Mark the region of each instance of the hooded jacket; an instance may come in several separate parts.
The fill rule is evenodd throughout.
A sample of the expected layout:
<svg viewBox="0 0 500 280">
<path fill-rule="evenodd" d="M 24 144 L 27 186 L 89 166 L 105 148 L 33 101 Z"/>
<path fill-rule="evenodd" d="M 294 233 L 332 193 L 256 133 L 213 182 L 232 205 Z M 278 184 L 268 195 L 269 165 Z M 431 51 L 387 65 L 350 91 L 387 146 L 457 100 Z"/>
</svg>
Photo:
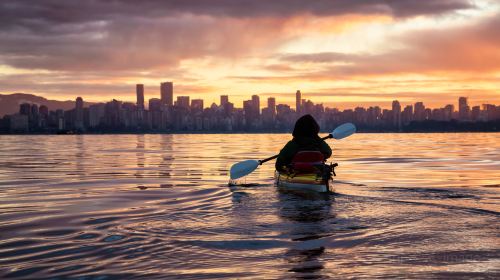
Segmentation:
<svg viewBox="0 0 500 280">
<path fill-rule="evenodd" d="M 293 139 L 286 144 L 280 152 L 276 161 L 276 165 L 275 166 L 277 171 L 283 170 L 283 167 L 291 163 L 293 158 L 298 151 L 319 151 L 324 155 L 325 159 L 329 158 L 332 154 L 332 151 L 328 144 L 318 136 L 320 128 L 314 118 L 310 115 L 305 115 L 297 120 L 292 135 Z"/>
</svg>

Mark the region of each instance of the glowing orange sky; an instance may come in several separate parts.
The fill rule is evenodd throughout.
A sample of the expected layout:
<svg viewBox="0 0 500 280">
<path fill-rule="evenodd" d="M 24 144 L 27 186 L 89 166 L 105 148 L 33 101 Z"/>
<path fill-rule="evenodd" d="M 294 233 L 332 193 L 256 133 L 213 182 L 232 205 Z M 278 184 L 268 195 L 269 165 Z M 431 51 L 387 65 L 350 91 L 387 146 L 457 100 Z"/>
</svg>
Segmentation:
<svg viewBox="0 0 500 280">
<path fill-rule="evenodd" d="M 308 1 L 280 1 L 210 0 L 202 2 L 193 1 L 146 1 L 138 8 L 136 3 L 122 0 L 111 3 L 106 1 L 83 2 L 77 5 L 69 1 L 40 1 L 28 2 L 5 1 L 0 4 L 0 31 L 3 39 L 0 45 L 0 93 L 27 92 L 58 100 L 73 99 L 78 95 L 89 101 L 105 101 L 115 98 L 126 101 L 135 101 L 135 83 L 145 83 L 146 98 L 158 97 L 160 81 L 174 81 L 174 94 L 205 99 L 205 106 L 218 101 L 221 94 L 228 94 L 237 107 L 253 94 L 260 94 L 263 106 L 267 97 L 275 96 L 278 103 L 294 104 L 294 92 L 300 88 L 304 97 L 318 103 L 343 108 L 376 104 L 388 107 L 394 98 L 405 104 L 423 101 L 427 106 L 436 107 L 457 102 L 458 96 L 468 96 L 471 104 L 500 103 L 500 4 L 495 1 L 438 0 L 420 1 L 404 1 L 388 4 L 384 1 L 319 1 L 312 7 Z"/>
</svg>

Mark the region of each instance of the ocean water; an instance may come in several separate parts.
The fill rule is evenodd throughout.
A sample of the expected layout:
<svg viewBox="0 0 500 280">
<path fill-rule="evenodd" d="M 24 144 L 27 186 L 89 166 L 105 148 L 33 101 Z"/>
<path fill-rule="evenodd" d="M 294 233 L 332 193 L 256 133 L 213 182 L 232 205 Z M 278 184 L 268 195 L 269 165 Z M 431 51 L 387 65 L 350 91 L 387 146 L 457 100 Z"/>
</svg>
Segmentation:
<svg viewBox="0 0 500 280">
<path fill-rule="evenodd" d="M 232 164 L 245 159 L 261 159 L 275 154 L 290 139 L 287 134 L 132 135 L 0 136 L 0 279 L 257 279 L 402 278 L 407 279 L 440 278 L 465 279 L 500 278 L 500 134 L 458 134 L 358 134 L 339 141 L 329 140 L 334 150 L 333 161 L 338 163 L 334 195 L 302 195 L 279 192 L 273 184 L 273 162 L 266 163 L 236 186 L 228 186 L 228 170 Z"/>
</svg>

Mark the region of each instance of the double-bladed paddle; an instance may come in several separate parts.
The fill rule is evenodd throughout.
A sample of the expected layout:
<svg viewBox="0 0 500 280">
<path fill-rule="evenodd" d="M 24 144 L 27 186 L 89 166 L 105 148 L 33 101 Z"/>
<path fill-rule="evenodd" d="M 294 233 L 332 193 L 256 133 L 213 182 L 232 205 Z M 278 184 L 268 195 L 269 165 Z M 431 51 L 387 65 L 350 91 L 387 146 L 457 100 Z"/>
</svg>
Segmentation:
<svg viewBox="0 0 500 280">
<path fill-rule="evenodd" d="M 233 165 L 230 169 L 230 179 L 234 180 L 245 176 L 253 172 L 260 165 L 266 162 L 278 157 L 278 154 L 273 156 L 262 160 L 247 160 L 239 162 Z M 356 132 L 356 127 L 351 123 L 346 123 L 339 126 L 328 135 L 322 138 L 324 140 L 332 138 L 339 140 L 349 136 Z"/>
</svg>

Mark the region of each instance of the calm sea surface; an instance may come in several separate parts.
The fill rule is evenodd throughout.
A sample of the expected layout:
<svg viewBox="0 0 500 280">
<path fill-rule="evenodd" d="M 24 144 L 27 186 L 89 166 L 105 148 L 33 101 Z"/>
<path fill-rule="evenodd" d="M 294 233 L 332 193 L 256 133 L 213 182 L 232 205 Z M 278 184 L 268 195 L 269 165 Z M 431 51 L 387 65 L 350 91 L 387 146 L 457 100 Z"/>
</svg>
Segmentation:
<svg viewBox="0 0 500 280">
<path fill-rule="evenodd" d="M 245 159 L 261 159 L 275 154 L 290 139 L 286 134 L 204 135 L 85 135 L 63 136 L 0 136 L 0 279 L 166 279 L 208 279 L 221 278 L 238 279 L 415 278 L 500 278 L 500 134 L 479 134 L 358 134 L 339 141 L 330 140 L 336 162 L 335 195 L 302 196 L 278 192 L 273 183 L 274 162 L 264 164 L 240 186 L 228 186 L 228 169 L 232 164 Z"/>
</svg>

